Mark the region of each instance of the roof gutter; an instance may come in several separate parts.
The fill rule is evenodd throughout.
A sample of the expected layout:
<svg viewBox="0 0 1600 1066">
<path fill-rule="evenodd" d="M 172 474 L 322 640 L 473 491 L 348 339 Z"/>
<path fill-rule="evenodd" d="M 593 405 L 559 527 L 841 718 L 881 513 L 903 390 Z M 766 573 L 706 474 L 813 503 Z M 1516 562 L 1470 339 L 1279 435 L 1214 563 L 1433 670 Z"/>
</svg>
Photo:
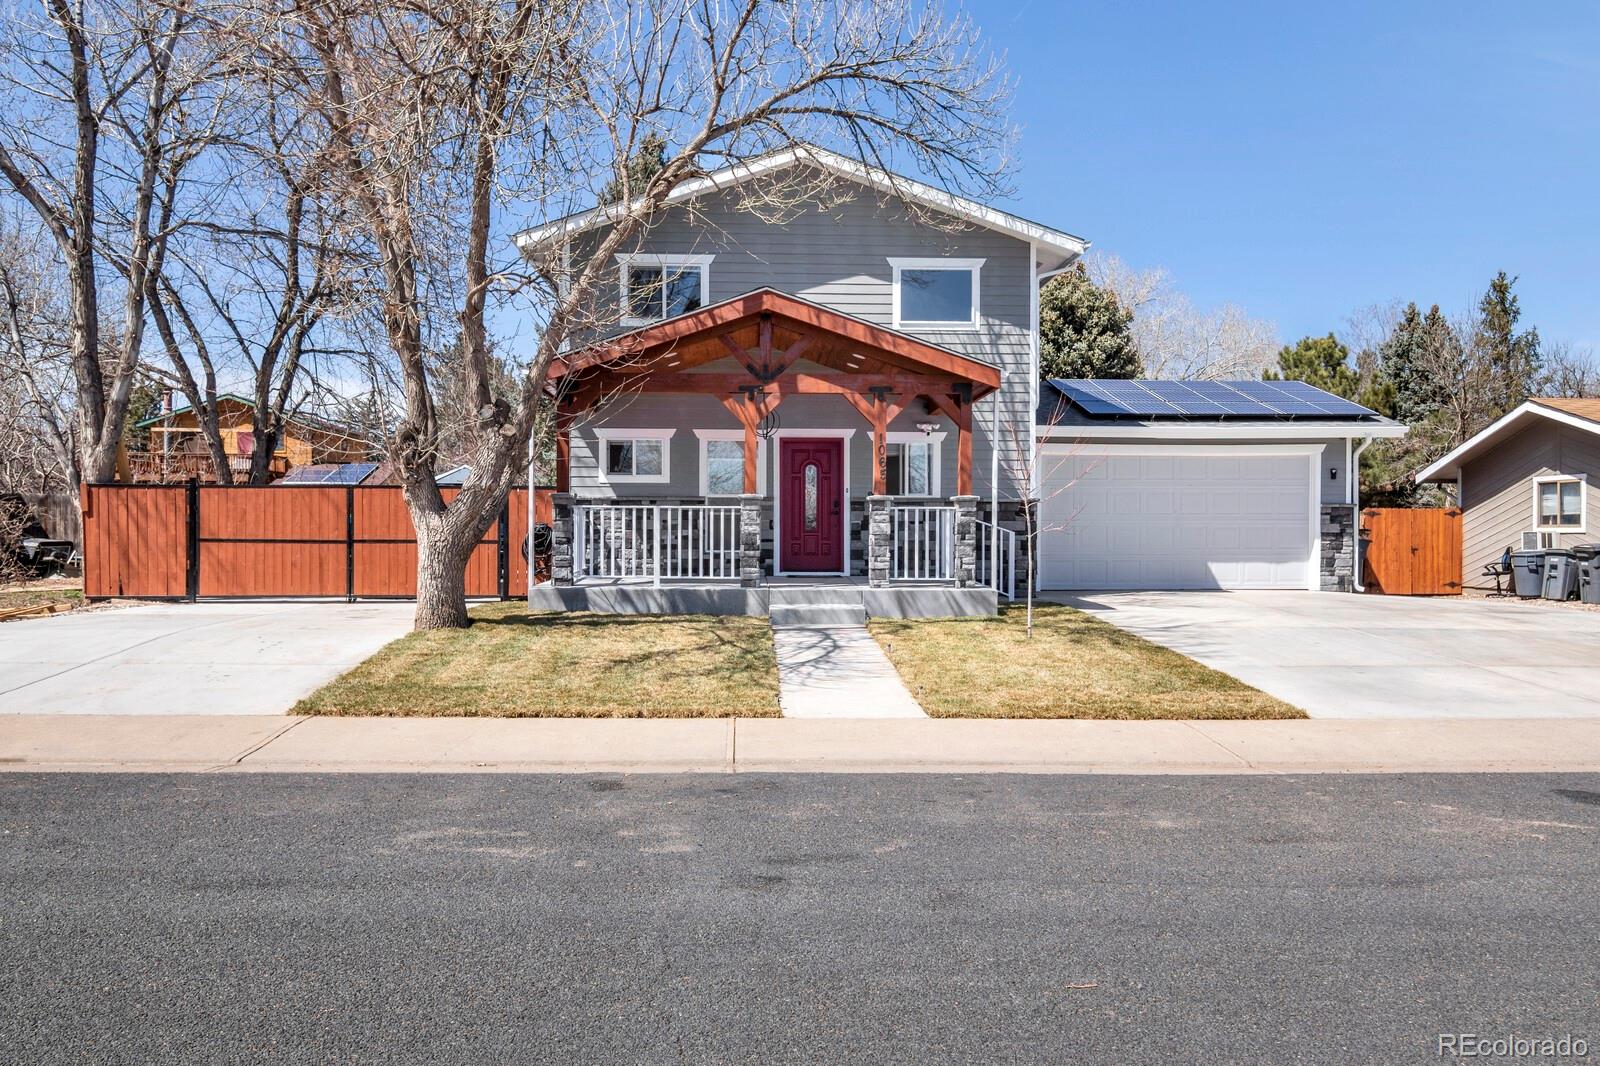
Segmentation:
<svg viewBox="0 0 1600 1066">
<path fill-rule="evenodd" d="M 1345 475 L 1351 479 L 1355 536 L 1353 587 L 1356 593 L 1364 593 L 1366 590 L 1362 580 L 1364 565 L 1360 527 L 1361 506 L 1360 501 L 1360 459 L 1362 454 L 1373 442 L 1373 438 L 1367 437 L 1356 447 L 1351 457 L 1350 468 Z"/>
</svg>

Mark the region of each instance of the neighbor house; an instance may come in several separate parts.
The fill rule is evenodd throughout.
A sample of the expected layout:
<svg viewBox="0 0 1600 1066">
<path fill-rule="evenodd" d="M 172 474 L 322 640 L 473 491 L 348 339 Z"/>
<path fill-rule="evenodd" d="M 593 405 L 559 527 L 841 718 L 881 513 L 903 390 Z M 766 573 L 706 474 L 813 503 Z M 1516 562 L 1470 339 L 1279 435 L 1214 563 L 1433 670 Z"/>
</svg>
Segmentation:
<svg viewBox="0 0 1600 1066">
<path fill-rule="evenodd" d="M 1600 399 L 1540 398 L 1527 401 L 1417 474 L 1418 483 L 1449 485 L 1462 512 L 1462 585 L 1470 587 L 1492 587 L 1494 579 L 1484 577 L 1485 567 L 1498 562 L 1506 549 L 1522 549 L 1525 537 L 1532 547 L 1568 547 L 1600 540 L 1600 503 L 1589 490 L 1591 479 L 1600 479 Z"/>
<path fill-rule="evenodd" d="M 219 480 L 195 411 L 185 403 L 136 421 L 133 428 L 143 447 L 130 452 L 124 448 L 117 465 L 125 480 L 144 483 L 171 483 L 193 479 L 213 483 Z M 305 412 L 287 416 L 267 469 L 274 479 L 297 467 L 366 461 L 374 450 L 371 443 L 334 421 Z M 236 477 L 249 472 L 258 439 L 254 424 L 255 406 L 247 397 L 227 394 L 217 397 L 219 433 L 230 468 Z"/>
<path fill-rule="evenodd" d="M 550 371 L 558 411 L 553 583 L 533 592 L 540 605 L 607 610 L 719 610 L 761 613 L 812 603 L 900 615 L 988 613 L 1025 575 L 1023 500 L 1039 501 L 1042 587 L 1346 587 L 1353 560 L 1355 495 L 1348 475 L 1354 441 L 1404 430 L 1364 409 L 1302 386 L 1251 399 L 1252 382 L 1223 396 L 1160 394 L 1129 382 L 1148 402 L 1110 406 L 1073 384 L 1039 380 L 1039 287 L 1085 253 L 1082 238 L 817 149 L 798 149 L 681 184 L 656 222 L 604 267 L 611 280 L 591 314 L 602 324 L 563 354 Z M 603 206 L 521 234 L 520 245 L 581 265 L 615 220 L 617 208 Z M 766 184 L 793 168 L 816 180 L 816 197 L 771 216 Z"/>
</svg>

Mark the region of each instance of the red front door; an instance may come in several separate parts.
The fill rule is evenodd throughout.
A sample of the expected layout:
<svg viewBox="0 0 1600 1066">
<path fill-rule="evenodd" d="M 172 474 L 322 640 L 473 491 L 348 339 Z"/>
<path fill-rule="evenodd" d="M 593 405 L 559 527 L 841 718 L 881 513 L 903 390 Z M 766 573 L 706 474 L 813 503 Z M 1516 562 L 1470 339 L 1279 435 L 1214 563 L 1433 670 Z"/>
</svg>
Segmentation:
<svg viewBox="0 0 1600 1066">
<path fill-rule="evenodd" d="M 780 515 L 780 569 L 787 572 L 840 572 L 844 567 L 843 500 L 843 441 L 839 439 L 780 439 L 779 471 Z"/>
</svg>

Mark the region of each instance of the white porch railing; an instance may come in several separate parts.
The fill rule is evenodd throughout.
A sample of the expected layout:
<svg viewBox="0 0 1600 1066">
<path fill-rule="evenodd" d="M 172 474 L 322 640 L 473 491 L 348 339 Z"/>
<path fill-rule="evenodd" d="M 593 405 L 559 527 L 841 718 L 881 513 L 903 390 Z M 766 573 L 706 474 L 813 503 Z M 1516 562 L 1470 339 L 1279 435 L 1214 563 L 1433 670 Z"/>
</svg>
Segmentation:
<svg viewBox="0 0 1600 1066">
<path fill-rule="evenodd" d="M 951 580 L 954 575 L 954 557 L 956 509 L 950 506 L 896 505 L 891 508 L 891 580 Z"/>
<path fill-rule="evenodd" d="M 1015 599 L 1017 554 L 1017 534 L 1012 530 L 979 520 L 976 524 L 976 546 L 975 579 L 978 584 L 993 588 L 1008 599 Z M 998 531 L 998 546 L 994 543 Z"/>
<path fill-rule="evenodd" d="M 574 506 L 574 570 L 576 578 L 672 580 L 737 580 L 739 576 L 739 506 L 664 505 Z"/>
</svg>

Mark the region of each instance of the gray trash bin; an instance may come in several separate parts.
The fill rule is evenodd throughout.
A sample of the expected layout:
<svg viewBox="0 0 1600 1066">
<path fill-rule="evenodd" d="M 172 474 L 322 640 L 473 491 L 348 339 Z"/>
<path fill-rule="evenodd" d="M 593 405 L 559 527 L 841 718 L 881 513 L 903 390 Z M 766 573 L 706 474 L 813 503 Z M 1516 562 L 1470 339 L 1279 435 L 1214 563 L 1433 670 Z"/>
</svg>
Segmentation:
<svg viewBox="0 0 1600 1066">
<path fill-rule="evenodd" d="M 1571 551 L 1557 550 L 1546 551 L 1543 574 L 1543 598 L 1560 601 L 1565 601 L 1573 598 L 1577 595 L 1579 574 L 1578 562 Z"/>
<path fill-rule="evenodd" d="M 1600 544 L 1578 545 L 1573 552 L 1579 571 L 1579 599 L 1586 603 L 1600 604 Z"/>
<path fill-rule="evenodd" d="M 1511 560 L 1514 592 L 1520 598 L 1537 598 L 1542 594 L 1543 588 L 1544 558 L 1546 553 L 1542 550 L 1525 550 L 1512 553 Z"/>
</svg>

